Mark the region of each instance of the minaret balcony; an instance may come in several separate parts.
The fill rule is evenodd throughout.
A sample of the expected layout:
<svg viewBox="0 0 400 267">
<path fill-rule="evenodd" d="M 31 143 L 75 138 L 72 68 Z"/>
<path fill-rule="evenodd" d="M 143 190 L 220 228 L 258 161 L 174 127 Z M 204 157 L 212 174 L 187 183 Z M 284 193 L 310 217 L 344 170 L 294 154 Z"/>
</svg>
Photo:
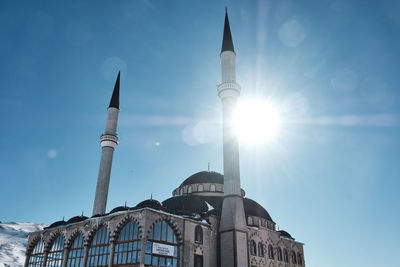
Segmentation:
<svg viewBox="0 0 400 267">
<path fill-rule="evenodd" d="M 102 147 L 110 147 L 114 148 L 118 145 L 119 139 L 117 136 L 108 134 L 104 134 L 100 136 L 100 142 Z"/>
<path fill-rule="evenodd" d="M 219 84 L 217 87 L 218 94 L 221 98 L 230 97 L 237 97 L 240 95 L 241 89 L 240 85 L 234 82 L 226 82 Z"/>
</svg>

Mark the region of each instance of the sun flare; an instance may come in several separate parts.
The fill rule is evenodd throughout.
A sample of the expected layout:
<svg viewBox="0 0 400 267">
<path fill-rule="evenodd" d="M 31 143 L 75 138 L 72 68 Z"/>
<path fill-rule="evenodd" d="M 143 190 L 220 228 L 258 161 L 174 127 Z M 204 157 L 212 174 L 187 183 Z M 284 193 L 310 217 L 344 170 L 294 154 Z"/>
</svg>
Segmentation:
<svg viewBox="0 0 400 267">
<path fill-rule="evenodd" d="M 235 129 L 240 141 L 250 144 L 259 144 L 269 142 L 275 139 L 278 134 L 281 122 L 278 110 L 273 104 L 267 101 L 259 100 L 250 100 L 238 104 L 234 117 L 234 123 Z"/>
</svg>

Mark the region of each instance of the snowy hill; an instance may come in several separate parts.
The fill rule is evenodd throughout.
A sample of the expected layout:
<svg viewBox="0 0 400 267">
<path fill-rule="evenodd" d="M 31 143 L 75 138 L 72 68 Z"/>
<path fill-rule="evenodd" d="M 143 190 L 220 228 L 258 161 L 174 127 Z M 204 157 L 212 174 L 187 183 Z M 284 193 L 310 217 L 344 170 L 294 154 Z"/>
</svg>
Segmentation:
<svg viewBox="0 0 400 267">
<path fill-rule="evenodd" d="M 32 223 L 27 223 L 11 222 L 9 223 L 0 223 L 0 267 L 16 267 L 24 265 L 25 257 L 25 251 L 27 243 L 27 237 L 28 233 L 40 230 L 42 230 L 45 225 Z"/>
</svg>

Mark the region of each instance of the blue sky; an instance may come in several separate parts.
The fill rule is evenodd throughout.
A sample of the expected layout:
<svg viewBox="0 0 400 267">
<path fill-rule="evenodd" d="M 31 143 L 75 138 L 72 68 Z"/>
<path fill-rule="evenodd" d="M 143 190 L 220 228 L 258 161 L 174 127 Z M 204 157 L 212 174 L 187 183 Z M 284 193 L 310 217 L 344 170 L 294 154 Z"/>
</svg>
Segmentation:
<svg viewBox="0 0 400 267">
<path fill-rule="evenodd" d="M 212 170 L 222 172 L 222 155 L 220 125 L 221 105 L 215 89 L 220 80 L 220 53 L 225 5 L 229 8 L 230 21 L 237 58 L 237 79 L 242 88 L 242 99 L 267 98 L 281 107 L 283 123 L 280 135 L 273 142 L 252 146 L 240 143 L 242 185 L 247 195 L 264 206 L 280 228 L 289 231 L 297 240 L 305 243 L 306 265 L 318 267 L 398 265 L 397 255 L 400 219 L 399 175 L 400 171 L 400 99 L 398 71 L 400 67 L 400 1 L 379 1 L 311 0 L 307 1 L 0 1 L 0 116 L 1 221 L 30 221 L 47 224 L 80 214 L 91 215 L 101 150 L 98 137 L 104 130 L 107 107 L 117 72 L 121 70 L 121 108 L 119 128 L 120 144 L 115 153 L 109 195 L 108 210 L 127 201 L 129 207 L 151 196 L 161 201 L 171 196 L 171 192 L 187 177 L 210 166 Z"/>
</svg>

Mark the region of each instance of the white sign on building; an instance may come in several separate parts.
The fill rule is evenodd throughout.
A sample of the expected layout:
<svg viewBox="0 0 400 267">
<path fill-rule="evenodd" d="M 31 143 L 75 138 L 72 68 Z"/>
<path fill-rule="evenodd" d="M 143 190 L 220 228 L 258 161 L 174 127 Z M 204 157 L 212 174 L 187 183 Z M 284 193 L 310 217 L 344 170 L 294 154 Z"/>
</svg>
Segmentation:
<svg viewBox="0 0 400 267">
<path fill-rule="evenodd" d="M 157 254 L 165 256 L 174 256 L 174 246 L 164 244 L 153 242 L 152 252 L 153 254 Z"/>
</svg>

